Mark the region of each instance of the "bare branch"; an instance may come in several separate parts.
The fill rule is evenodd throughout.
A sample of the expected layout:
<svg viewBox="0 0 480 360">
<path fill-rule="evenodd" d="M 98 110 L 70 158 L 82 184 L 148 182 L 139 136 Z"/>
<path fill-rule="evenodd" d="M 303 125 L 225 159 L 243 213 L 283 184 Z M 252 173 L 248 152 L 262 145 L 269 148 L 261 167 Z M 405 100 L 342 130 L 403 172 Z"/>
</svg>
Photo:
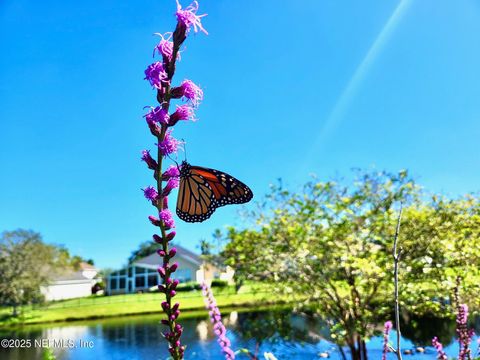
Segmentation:
<svg viewBox="0 0 480 360">
<path fill-rule="evenodd" d="M 397 338 L 396 350 L 397 358 L 398 360 L 402 360 L 400 345 L 401 332 L 400 327 L 399 303 L 398 286 L 398 267 L 402 250 L 401 248 L 397 253 L 397 246 L 399 234 L 403 208 L 403 204 L 400 202 L 400 209 L 397 221 L 396 229 L 394 237 L 393 251 L 394 267 L 394 288 L 395 310 L 395 322 Z"/>
</svg>

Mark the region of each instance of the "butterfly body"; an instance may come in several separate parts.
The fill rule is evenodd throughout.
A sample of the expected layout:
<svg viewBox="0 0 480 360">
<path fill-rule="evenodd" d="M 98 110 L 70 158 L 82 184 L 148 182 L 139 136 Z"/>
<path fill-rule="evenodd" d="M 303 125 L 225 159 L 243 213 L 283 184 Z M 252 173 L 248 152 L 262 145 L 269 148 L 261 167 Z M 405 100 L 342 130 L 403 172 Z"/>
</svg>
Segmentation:
<svg viewBox="0 0 480 360">
<path fill-rule="evenodd" d="M 253 193 L 249 187 L 237 179 L 226 173 L 213 169 L 191 165 L 185 161 L 181 163 L 180 174 L 180 181 L 176 212 L 179 218 L 187 222 L 201 222 L 209 218 L 218 207 L 224 206 L 230 204 L 241 204 L 250 201 L 253 197 Z"/>
</svg>

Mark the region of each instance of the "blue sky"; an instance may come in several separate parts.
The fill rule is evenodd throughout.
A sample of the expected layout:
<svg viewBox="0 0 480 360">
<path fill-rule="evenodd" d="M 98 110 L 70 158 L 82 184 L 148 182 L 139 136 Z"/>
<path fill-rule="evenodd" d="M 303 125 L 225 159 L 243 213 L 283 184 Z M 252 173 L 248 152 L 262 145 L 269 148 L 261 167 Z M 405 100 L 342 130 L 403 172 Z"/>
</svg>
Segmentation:
<svg viewBox="0 0 480 360">
<path fill-rule="evenodd" d="M 361 1 L 253 1 L 203 0 L 199 10 L 209 14 L 203 22 L 210 35 L 199 34 L 187 40 L 175 80 L 190 78 L 204 87 L 205 99 L 197 114 L 199 122 L 176 125 L 175 136 L 185 139 L 190 163 L 225 170 L 250 185 L 259 201 L 268 190 L 268 185 L 280 177 L 294 189 L 314 173 L 326 179 L 337 174 L 347 174 L 351 167 L 373 167 L 394 171 L 406 168 L 429 190 L 455 195 L 478 190 L 480 161 L 478 147 L 480 135 L 480 5 L 475 1 Z M 0 231 L 26 227 L 41 232 L 47 242 L 63 244 L 73 253 L 95 260 L 100 267 L 120 267 L 139 243 L 150 238 L 153 229 L 145 218 L 154 212 L 139 189 L 152 183 L 151 174 L 139 160 L 141 149 L 155 147 L 142 117 L 145 105 L 154 105 L 154 91 L 143 79 L 143 70 L 152 61 L 151 54 L 157 39 L 151 33 L 171 31 L 175 25 L 173 0 L 117 2 L 112 0 L 71 2 L 59 1 L 5 0 L 0 3 Z M 178 243 L 195 250 L 200 238 L 209 238 L 213 230 L 229 224 L 243 226 L 234 206 L 219 209 L 210 220 L 200 224 L 186 224 L 177 219 Z"/>
</svg>

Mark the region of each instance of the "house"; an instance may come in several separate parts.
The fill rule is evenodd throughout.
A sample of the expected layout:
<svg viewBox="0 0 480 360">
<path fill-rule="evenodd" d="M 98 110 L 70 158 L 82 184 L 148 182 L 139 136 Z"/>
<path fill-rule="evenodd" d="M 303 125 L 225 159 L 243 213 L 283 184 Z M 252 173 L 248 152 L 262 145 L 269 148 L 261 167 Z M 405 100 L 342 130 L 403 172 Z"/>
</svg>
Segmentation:
<svg viewBox="0 0 480 360">
<path fill-rule="evenodd" d="M 45 300 L 50 301 L 84 297 L 92 295 L 92 287 L 100 281 L 97 277 L 98 271 L 94 266 L 84 262 L 81 262 L 78 271 L 67 273 L 54 278 L 49 284 L 40 288 L 41 293 L 45 296 Z"/>
<path fill-rule="evenodd" d="M 162 261 L 161 257 L 155 252 L 130 264 L 126 268 L 110 273 L 107 278 L 106 285 L 106 291 L 108 295 L 115 294 L 144 292 L 160 284 L 160 277 L 157 271 Z M 231 281 L 233 274 L 232 270 L 224 272 L 213 266 L 204 262 L 199 255 L 189 250 L 175 244 L 177 251 L 175 258 L 175 262 L 179 265 L 172 277 L 182 282 L 195 281 L 198 283 L 216 278 Z"/>
</svg>

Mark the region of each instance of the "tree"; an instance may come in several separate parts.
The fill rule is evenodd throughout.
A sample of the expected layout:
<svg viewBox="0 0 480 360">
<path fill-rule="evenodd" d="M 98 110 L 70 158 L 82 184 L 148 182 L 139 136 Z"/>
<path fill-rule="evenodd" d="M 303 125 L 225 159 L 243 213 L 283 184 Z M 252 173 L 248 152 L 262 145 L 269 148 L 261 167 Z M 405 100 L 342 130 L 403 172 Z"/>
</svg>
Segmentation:
<svg viewBox="0 0 480 360">
<path fill-rule="evenodd" d="M 200 239 L 200 250 L 202 259 L 208 264 L 214 265 L 217 269 L 225 269 L 224 259 L 221 255 L 220 251 L 221 249 L 221 244 L 223 240 L 223 235 L 220 229 L 216 229 L 212 235 L 212 240 Z"/>
<path fill-rule="evenodd" d="M 160 248 L 159 244 L 149 241 L 145 241 L 140 244 L 137 250 L 133 251 L 130 256 L 127 263 L 131 264 L 136 261 L 151 254 L 155 252 Z"/>
<path fill-rule="evenodd" d="M 43 298 L 40 292 L 40 286 L 47 284 L 49 279 L 60 270 L 68 266 L 69 258 L 68 253 L 64 248 L 52 245 L 48 245 L 43 242 L 40 234 L 31 231 L 21 230 L 7 231 L 1 234 L 0 239 L 0 304 L 4 306 L 13 306 L 13 316 L 18 315 L 18 307 L 24 304 L 39 301 Z"/>
<path fill-rule="evenodd" d="M 449 201 L 435 199 L 428 201 L 406 171 L 396 174 L 381 172 L 359 172 L 352 182 L 325 182 L 311 181 L 304 186 L 303 191 L 293 193 L 278 186 L 273 188 L 265 207 L 251 214 L 256 223 L 252 229 L 229 229 L 226 238 L 228 242 L 222 254 L 227 264 L 235 268 L 237 280 L 257 279 L 275 282 L 275 288 L 285 296 L 291 296 L 299 307 L 307 307 L 316 311 L 332 324 L 331 333 L 338 342 L 348 345 L 353 360 L 367 359 L 365 340 L 375 333 L 376 325 L 389 317 L 393 308 L 393 265 L 391 254 L 398 211 L 396 204 L 404 203 L 404 212 L 399 244 L 402 249 L 402 259 L 400 271 L 400 299 L 402 307 L 417 313 L 439 312 L 449 313 L 449 296 L 454 284 L 451 280 L 460 273 L 469 278 L 470 293 L 479 292 L 478 271 L 473 269 L 480 264 L 480 246 L 472 244 L 474 238 L 478 239 L 480 224 L 478 201 L 461 199 Z"/>
</svg>

